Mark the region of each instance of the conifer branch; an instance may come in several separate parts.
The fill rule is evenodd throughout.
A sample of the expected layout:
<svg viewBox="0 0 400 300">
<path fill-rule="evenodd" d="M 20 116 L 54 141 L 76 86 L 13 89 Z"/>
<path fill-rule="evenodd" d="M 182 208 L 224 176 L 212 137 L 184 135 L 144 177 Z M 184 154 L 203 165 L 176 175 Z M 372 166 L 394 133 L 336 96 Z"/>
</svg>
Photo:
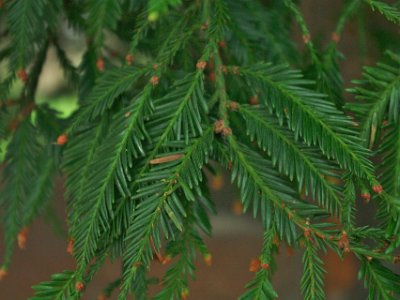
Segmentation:
<svg viewBox="0 0 400 300">
<path fill-rule="evenodd" d="M 27 227 L 47 207 L 53 191 L 56 172 L 61 169 L 66 180 L 68 251 L 76 260 L 76 270 L 55 274 L 50 281 L 34 286 L 35 295 L 31 299 L 81 299 L 95 274 L 109 257 L 113 262 L 122 259 L 121 275 L 103 291 L 106 298 L 119 286 L 118 299 L 148 299 L 151 283 L 163 284 L 154 299 L 185 299 L 189 295 L 188 282 L 194 276 L 197 256 L 202 255 L 206 264 L 211 264 L 211 256 L 202 240 L 200 231 L 211 236 L 210 213 L 216 213 L 204 173 L 219 164 L 227 168 L 239 190 L 243 211 L 260 217 L 264 231 L 264 244 L 261 256 L 250 265 L 255 274 L 240 299 L 277 299 L 277 294 L 270 281 L 275 267 L 273 257 L 281 240 L 296 248 L 305 247 L 301 290 L 305 299 L 324 299 L 323 264 L 318 252 L 330 249 L 341 258 L 350 251 L 361 261 L 360 276 L 368 290 L 369 299 L 395 299 L 400 292 L 399 275 L 391 271 L 391 264 L 399 261 L 400 194 L 400 107 L 399 56 L 392 52 L 377 66 L 364 68 L 362 77 L 351 90 L 358 100 L 346 105 L 339 44 L 348 20 L 362 16 L 363 3 L 395 23 L 400 22 L 398 6 L 379 0 L 349 0 L 343 5 L 326 48 L 322 50 L 312 37 L 297 1 L 224 0 L 184 1 L 179 0 L 111 1 L 13 0 L 0 2 L 0 15 L 7 21 L 0 23 L 0 63 L 0 133 L 1 147 L 7 143 L 1 182 L 0 203 L 4 225 L 5 247 L 0 279 L 7 274 L 16 241 L 22 248 L 26 241 Z M 35 99 L 50 44 L 54 45 L 58 62 L 80 103 L 78 111 L 62 121 L 50 108 Z M 66 23 L 68 31 L 87 40 L 79 68 L 71 64 L 69 48 L 61 48 L 61 36 Z M 357 222 L 363 213 L 358 204 L 359 199 L 376 202 L 375 221 L 360 227 Z M 173 258 L 161 281 L 147 276 L 153 259 L 167 264 Z M 291 26 L 293 20 L 297 23 L 307 50 L 306 58 L 295 49 Z M 367 38 L 372 30 L 360 21 L 359 28 Z M 301 66 L 302 70 L 292 70 L 289 65 Z M 395 51 L 397 42 L 389 45 Z"/>
<path fill-rule="evenodd" d="M 368 299 L 378 299 L 393 300 L 397 298 L 400 294 L 400 276 L 394 273 L 379 262 L 374 259 L 370 260 L 366 258 L 361 258 L 362 265 L 360 271 L 359 275 L 364 281 L 365 286 L 368 287 Z"/>
<path fill-rule="evenodd" d="M 81 273 L 95 252 L 100 234 L 101 229 L 106 230 L 110 225 L 110 220 L 113 215 L 112 207 L 114 200 L 111 196 L 115 190 L 114 183 L 117 187 L 119 192 L 123 195 L 129 195 L 129 190 L 128 186 L 129 178 L 127 171 L 128 166 L 122 166 L 122 162 L 126 161 L 126 157 L 131 155 L 137 157 L 143 152 L 141 142 L 144 136 L 143 120 L 146 114 L 151 89 L 149 88 L 143 92 L 128 110 L 117 115 L 115 120 L 110 129 L 108 136 L 95 153 L 92 160 L 89 165 L 88 172 L 95 175 L 87 178 L 85 185 L 90 186 L 96 186 L 96 188 L 90 188 L 83 191 L 81 199 L 78 199 L 81 204 L 80 209 L 77 218 L 81 220 L 81 225 L 73 234 L 75 241 L 75 252 L 79 265 Z M 108 160 L 104 161 L 104 154 L 108 154 Z M 125 115 L 130 111 L 133 115 Z"/>
<path fill-rule="evenodd" d="M 349 90 L 357 96 L 355 97 L 363 102 L 355 104 L 348 104 L 347 107 L 356 113 L 361 120 L 361 137 L 371 149 L 377 140 L 377 135 L 386 117 L 389 122 L 399 122 L 400 106 L 397 100 L 397 95 L 400 89 L 400 73 L 399 69 L 400 63 L 392 58 L 391 60 L 394 66 L 384 63 L 378 63 L 376 67 L 364 67 L 363 80 L 353 81 L 359 85 Z"/>
<path fill-rule="evenodd" d="M 306 239 L 305 244 L 305 251 L 303 257 L 304 272 L 301 281 L 301 287 L 305 300 L 312 300 L 325 299 L 324 284 L 324 280 L 323 278 L 325 271 L 323 268 L 323 263 L 317 252 L 317 247 L 311 239 Z"/>
<path fill-rule="evenodd" d="M 238 300 L 245 300 L 249 299 L 256 300 L 273 300 L 278 298 L 278 294 L 274 289 L 272 285 L 271 278 L 271 272 L 273 260 L 273 252 L 276 252 L 275 237 L 276 231 L 273 226 L 271 229 L 264 232 L 264 237 L 263 250 L 260 259 L 260 267 L 256 274 L 254 279 L 249 282 L 246 286 L 247 290 Z"/>
<path fill-rule="evenodd" d="M 121 7 L 119 1 L 107 0 L 102 1 L 90 0 L 88 3 L 89 11 L 88 20 L 87 24 L 89 25 L 87 30 L 89 35 L 92 39 L 92 41 L 96 49 L 97 49 L 103 44 L 104 40 L 104 29 L 115 29 L 117 22 L 120 17 L 122 13 Z"/>
<path fill-rule="evenodd" d="M 195 201 L 194 196 L 186 182 L 193 184 L 192 189 L 201 182 L 201 173 L 198 171 L 207 160 L 209 148 L 212 144 L 213 132 L 211 127 L 190 146 L 182 159 L 171 163 L 167 163 L 165 167 L 155 168 L 140 178 L 140 182 L 144 183 L 157 182 L 146 186 L 138 190 L 134 198 L 144 198 L 145 200 L 137 205 L 133 214 L 132 219 L 126 235 L 127 247 L 124 254 L 126 270 L 124 274 L 124 279 L 119 299 L 124 299 L 128 294 L 138 268 L 142 265 L 147 266 L 152 258 L 152 250 L 150 246 L 150 238 L 157 242 L 155 246 L 159 247 L 160 234 L 158 227 L 170 219 L 177 229 L 183 231 L 182 222 L 182 217 L 186 216 L 183 203 L 181 199 L 186 199 L 186 201 Z M 183 190 L 179 197 L 176 193 L 179 187 Z M 164 226 L 164 232 L 168 234 L 168 229 Z"/>
<path fill-rule="evenodd" d="M 4 225 L 7 229 L 4 236 L 5 242 L 5 248 L 3 262 L 3 269 L 8 269 L 11 262 L 15 242 L 17 241 L 17 236 L 23 225 L 23 210 L 32 189 L 31 179 L 37 177 L 38 166 L 37 165 L 37 158 L 40 152 L 40 148 L 36 139 L 36 132 L 29 120 L 25 120 L 18 128 L 14 134 L 7 150 L 5 171 L 2 175 L 2 196 L 0 204 L 4 210 L 3 215 L 3 219 Z"/>
<path fill-rule="evenodd" d="M 70 299 L 72 300 L 79 299 L 79 295 L 75 292 L 75 273 L 72 271 L 65 271 L 51 276 L 51 281 L 41 283 L 32 287 L 36 294 L 28 300 L 59 300 Z"/>
<path fill-rule="evenodd" d="M 321 99 L 324 96 L 304 88 L 310 81 L 304 80 L 299 72 L 290 70 L 285 66 L 273 66 L 268 63 L 248 68 L 240 68 L 240 74 L 249 80 L 257 80 L 259 84 L 249 83 L 249 85 L 262 90 L 264 95 L 272 94 L 268 97 L 264 96 L 263 100 L 265 104 L 274 107 L 275 112 L 281 123 L 285 117 L 291 130 L 293 130 L 296 138 L 300 136 L 304 139 L 307 144 L 318 145 L 326 156 L 335 158 L 341 166 L 370 181 L 371 185 L 377 184 L 372 171 L 372 165 L 368 158 L 370 154 L 366 149 L 359 145 L 361 141 L 355 136 L 356 132 L 348 128 L 352 124 L 349 118 L 346 117 L 332 105 Z M 341 129 L 335 130 L 340 123 Z"/>
<path fill-rule="evenodd" d="M 376 10 L 384 16 L 390 21 L 394 22 L 395 23 L 400 23 L 400 10 L 396 7 L 394 5 L 390 5 L 386 3 L 381 1 L 371 0 L 365 0 L 371 7 L 374 10 Z"/>
<path fill-rule="evenodd" d="M 332 213 L 338 213 L 341 203 L 341 192 L 339 188 L 328 182 L 327 177 L 336 177 L 339 170 L 332 165 L 327 165 L 319 155 L 318 151 L 300 144 L 294 137 L 293 133 L 281 126 L 276 118 L 261 107 L 253 108 L 248 105 L 240 105 L 238 111 L 246 121 L 247 133 L 252 140 L 256 139 L 259 145 L 263 150 L 267 150 L 269 155 L 272 157 L 272 162 L 278 169 L 292 180 L 296 177 L 300 191 L 304 186 L 307 194 L 309 193 L 313 199 L 317 199 L 321 205 L 328 207 Z"/>
<path fill-rule="evenodd" d="M 17 71 L 25 68 L 33 55 L 34 51 L 34 45 L 41 42 L 42 39 L 39 39 L 45 31 L 43 22 L 41 22 L 44 15 L 44 10 L 46 6 L 46 0 L 39 0 L 34 2 L 27 0 L 17 0 L 15 1 L 7 1 L 6 7 L 7 13 L 7 21 L 9 26 L 9 30 L 13 38 L 14 49 L 12 55 L 12 70 Z"/>
<path fill-rule="evenodd" d="M 112 69 L 104 73 L 104 75 L 100 77 L 98 82 L 93 90 L 88 96 L 84 104 L 70 130 L 74 129 L 88 119 L 93 120 L 97 117 L 102 115 L 108 109 L 110 109 L 117 97 L 128 90 L 132 85 L 136 81 L 144 74 L 145 70 L 141 70 L 130 66 L 123 66 L 125 67 Z"/>
</svg>

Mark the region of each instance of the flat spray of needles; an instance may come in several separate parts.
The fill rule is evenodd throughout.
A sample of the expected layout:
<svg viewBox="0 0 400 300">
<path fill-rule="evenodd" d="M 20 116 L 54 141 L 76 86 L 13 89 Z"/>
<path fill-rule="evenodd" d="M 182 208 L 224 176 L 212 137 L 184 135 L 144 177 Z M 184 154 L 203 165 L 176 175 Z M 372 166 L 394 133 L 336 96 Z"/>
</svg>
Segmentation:
<svg viewBox="0 0 400 300">
<path fill-rule="evenodd" d="M 18 245 L 22 249 L 29 240 L 28 227 L 54 202 L 54 180 L 60 172 L 65 180 L 68 234 L 68 252 L 75 258 L 76 268 L 55 274 L 47 281 L 33 286 L 32 299 L 81 299 L 96 273 L 108 259 L 121 265 L 121 274 L 105 288 L 99 299 L 117 295 L 120 299 L 190 299 L 190 283 L 195 274 L 195 261 L 199 259 L 210 265 L 213 258 L 202 238 L 212 234 L 209 215 L 216 213 L 205 175 L 216 167 L 225 167 L 238 191 L 244 210 L 259 220 L 263 229 L 263 246 L 250 268 L 254 276 L 238 299 L 276 299 L 278 295 L 271 282 L 274 271 L 281 267 L 273 261 L 280 244 L 288 244 L 303 255 L 302 296 L 306 300 L 324 299 L 324 265 L 321 256 L 328 249 L 339 256 L 354 255 L 359 261 L 359 278 L 364 284 L 370 299 L 400 299 L 400 276 L 393 271 L 400 243 L 400 45 L 399 40 L 400 6 L 398 1 L 358 0 L 343 1 L 332 31 L 323 33 L 328 41 L 321 42 L 311 34 L 298 1 L 284 0 L 86 0 L 0 0 L 0 142 L 4 145 L 0 205 L 5 240 L 0 265 L 0 278 L 5 277 L 12 266 L 12 255 Z M 37 101 L 37 89 L 49 48 L 54 49 L 72 94 L 79 99 L 79 107 L 68 119 L 60 119 L 56 111 Z M 379 55 L 365 67 L 356 80 L 343 83 L 341 66 L 347 63 L 340 52 L 344 30 L 357 19 L 358 28 L 354 34 L 377 45 Z M 61 33 L 66 28 L 85 39 L 85 49 L 78 66 L 72 63 Z M 362 227 L 357 221 L 362 205 L 372 206 L 375 217 Z M 148 271 L 153 263 L 166 264 L 166 273 L 159 278 L 149 278 Z M 372 35 L 367 16 L 372 16 L 384 25 L 380 34 Z M 153 284 L 160 286 L 157 293 L 148 293 Z M 368 49 L 361 43 L 362 52 L 368 56 Z"/>
</svg>

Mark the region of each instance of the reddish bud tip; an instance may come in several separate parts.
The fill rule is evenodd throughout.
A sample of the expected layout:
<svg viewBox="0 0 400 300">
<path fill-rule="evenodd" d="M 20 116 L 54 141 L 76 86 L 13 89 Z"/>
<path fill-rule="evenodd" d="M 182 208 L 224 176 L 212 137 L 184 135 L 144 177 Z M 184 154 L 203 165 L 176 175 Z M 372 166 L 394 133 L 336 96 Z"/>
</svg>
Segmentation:
<svg viewBox="0 0 400 300">
<path fill-rule="evenodd" d="M 67 251 L 68 254 L 73 255 L 74 245 L 74 239 L 69 239 L 66 251 Z"/>
<path fill-rule="evenodd" d="M 209 74 L 209 78 L 210 82 L 214 82 L 216 77 L 214 72 L 210 72 Z"/>
<path fill-rule="evenodd" d="M 253 259 L 250 261 L 249 270 L 251 272 L 258 272 L 261 266 L 261 263 L 259 259 Z"/>
<path fill-rule="evenodd" d="M 371 197 L 370 193 L 368 192 L 362 192 L 361 194 L 361 198 L 367 201 L 368 202 L 370 201 Z"/>
<path fill-rule="evenodd" d="M 308 34 L 304 35 L 302 37 L 304 43 L 306 44 L 310 42 L 311 38 L 312 37 Z"/>
<path fill-rule="evenodd" d="M 203 258 L 206 265 L 210 267 L 212 264 L 212 255 L 210 253 L 206 253 L 208 254 L 205 254 Z"/>
<path fill-rule="evenodd" d="M 150 83 L 154 86 L 158 85 L 159 83 L 159 77 L 157 76 L 152 76 L 150 80 Z"/>
<path fill-rule="evenodd" d="M 232 210 L 234 214 L 238 216 L 243 214 L 244 210 L 244 208 L 242 202 L 239 200 L 235 200 L 232 205 Z"/>
<path fill-rule="evenodd" d="M 348 239 L 347 233 L 344 231 L 343 231 L 341 236 L 338 242 L 338 244 L 339 248 L 343 250 L 346 253 L 350 252 L 350 243 Z"/>
<path fill-rule="evenodd" d="M 81 282 L 77 282 L 75 285 L 75 287 L 76 291 L 81 292 L 83 291 L 85 287 L 83 283 Z"/>
<path fill-rule="evenodd" d="M 331 38 L 333 42 L 338 43 L 340 40 L 340 35 L 338 33 L 334 32 L 333 32 L 331 36 Z"/>
<path fill-rule="evenodd" d="M 203 24 L 202 24 L 200 28 L 202 30 L 206 30 L 208 27 L 208 22 L 207 22 Z"/>
<path fill-rule="evenodd" d="M 211 188 L 216 191 L 221 190 L 224 184 L 224 176 L 223 178 L 222 174 L 218 174 L 212 178 L 211 183 Z"/>
<path fill-rule="evenodd" d="M 132 65 L 132 64 L 134 60 L 134 58 L 132 54 L 127 54 L 125 58 L 125 60 L 128 65 Z"/>
<path fill-rule="evenodd" d="M 5 267 L 1 267 L 3 268 L 0 268 L 0 280 L 1 280 L 7 276 L 7 269 Z"/>
<path fill-rule="evenodd" d="M 196 68 L 200 70 L 204 70 L 206 68 L 207 64 L 207 62 L 205 61 L 198 61 L 196 65 Z"/>
<path fill-rule="evenodd" d="M 219 47 L 222 48 L 226 48 L 227 46 L 226 42 L 224 41 L 220 41 L 219 43 Z"/>
<path fill-rule="evenodd" d="M 234 75 L 239 75 L 240 73 L 240 68 L 237 66 L 233 66 L 231 70 Z"/>
<path fill-rule="evenodd" d="M 170 255 L 168 255 L 164 257 L 161 262 L 164 266 L 165 265 L 169 263 L 170 263 L 171 259 L 172 259 Z"/>
<path fill-rule="evenodd" d="M 97 299 L 98 300 L 107 300 L 107 297 L 103 294 L 102 294 L 98 296 Z"/>
<path fill-rule="evenodd" d="M 184 288 L 181 292 L 181 299 L 185 300 L 186 299 L 188 298 L 189 294 L 189 290 L 186 288 Z"/>
<path fill-rule="evenodd" d="M 99 58 L 96 62 L 96 66 L 98 70 L 98 71 L 103 72 L 105 68 L 105 64 L 103 59 L 101 58 Z"/>
<path fill-rule="evenodd" d="M 258 96 L 254 95 L 256 96 L 251 97 L 248 102 L 249 102 L 250 105 L 257 105 L 259 104 L 259 100 Z"/>
<path fill-rule="evenodd" d="M 375 193 L 376 192 L 377 194 L 381 194 L 383 191 L 383 189 L 381 185 L 380 184 L 376 184 L 378 185 L 375 185 L 372 187 Z"/>
<path fill-rule="evenodd" d="M 230 103 L 227 103 L 226 107 L 231 110 L 235 110 L 239 109 L 239 104 L 235 101 L 232 100 Z"/>
<path fill-rule="evenodd" d="M 22 82 L 26 83 L 28 79 L 28 75 L 25 69 L 22 69 L 17 72 L 17 76 Z"/>
<path fill-rule="evenodd" d="M 27 238 L 28 230 L 27 228 L 23 228 L 18 234 L 17 239 L 18 243 L 18 247 L 21 249 L 25 249 L 26 243 Z"/>
<path fill-rule="evenodd" d="M 58 136 L 57 141 L 57 145 L 61 145 L 60 146 L 64 145 L 68 142 L 68 138 L 67 134 L 60 134 L 62 135 Z"/>
<path fill-rule="evenodd" d="M 261 266 L 262 269 L 268 270 L 270 267 L 268 263 L 262 263 Z"/>
</svg>

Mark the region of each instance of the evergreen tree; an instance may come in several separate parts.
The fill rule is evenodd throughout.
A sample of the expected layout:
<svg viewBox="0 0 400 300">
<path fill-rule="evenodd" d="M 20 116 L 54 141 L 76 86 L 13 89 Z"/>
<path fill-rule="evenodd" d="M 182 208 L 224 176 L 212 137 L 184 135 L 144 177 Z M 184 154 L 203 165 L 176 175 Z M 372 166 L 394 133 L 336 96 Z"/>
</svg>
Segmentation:
<svg viewBox="0 0 400 300">
<path fill-rule="evenodd" d="M 65 176 L 69 249 L 76 261 L 76 268 L 53 275 L 50 281 L 35 285 L 33 299 L 80 299 L 95 273 L 107 259 L 122 258 L 121 275 L 104 290 L 105 297 L 117 292 L 120 300 L 132 295 L 139 299 L 147 299 L 150 282 L 147 272 L 153 260 L 171 264 L 162 279 L 163 288 L 153 299 L 185 299 L 189 292 L 189 283 L 195 272 L 194 263 L 199 254 L 209 263 L 212 257 L 202 240 L 203 233 L 211 235 L 209 215 L 215 211 L 204 174 L 211 160 L 225 167 L 238 188 L 243 206 L 262 221 L 264 245 L 254 266 L 255 276 L 240 299 L 276 299 L 278 295 L 271 283 L 274 255 L 280 242 L 303 249 L 304 272 L 301 281 L 301 291 L 305 299 L 324 299 L 324 268 L 320 252 L 330 249 L 340 257 L 351 251 L 361 263 L 359 276 L 368 290 L 369 299 L 400 299 L 400 278 L 389 265 L 400 260 L 396 253 L 400 244 L 400 58 L 396 43 L 374 67 L 364 67 L 363 77 L 345 92 L 339 61 L 341 54 L 337 45 L 347 22 L 370 9 L 378 12 L 398 29 L 400 18 L 400 3 L 390 4 L 376 0 L 349 0 L 345 2 L 330 42 L 326 47 L 319 46 L 311 35 L 297 1 L 225 0 L 68 0 L 0 0 L 0 60 L 7 71 L 0 81 L 0 140 L 8 142 L 3 165 L 0 201 L 5 238 L 0 277 L 5 276 L 10 266 L 15 244 L 23 248 L 29 224 L 44 211 L 52 197 L 55 175 L 60 172 Z M 79 98 L 79 108 L 68 120 L 60 120 L 55 111 L 36 102 L 36 90 L 49 47 L 54 47 L 66 77 Z M 59 28 L 66 23 L 74 32 L 86 36 L 87 46 L 78 68 L 73 65 L 60 41 Z M 360 198 L 377 203 L 376 221 L 361 227 L 355 220 L 359 214 L 356 205 Z M 289 28 L 293 22 L 299 26 L 306 53 L 298 50 Z M 122 49 L 111 50 L 106 38 L 111 35 L 119 40 Z M 19 82 L 24 83 L 19 96 L 11 99 L 10 90 Z M 356 95 L 350 103 L 344 92 Z"/>
</svg>

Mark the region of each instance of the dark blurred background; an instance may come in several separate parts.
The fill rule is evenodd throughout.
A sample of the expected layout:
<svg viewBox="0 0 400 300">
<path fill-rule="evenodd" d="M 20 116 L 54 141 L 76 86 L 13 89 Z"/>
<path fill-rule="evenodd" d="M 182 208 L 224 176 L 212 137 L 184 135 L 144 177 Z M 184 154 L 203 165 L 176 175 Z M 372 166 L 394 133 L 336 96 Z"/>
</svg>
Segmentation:
<svg viewBox="0 0 400 300">
<path fill-rule="evenodd" d="M 244 290 L 244 285 L 255 275 L 249 271 L 249 264 L 252 258 L 258 257 L 261 249 L 262 237 L 261 225 L 250 217 L 242 214 L 238 194 L 230 185 L 229 178 L 220 170 L 220 175 L 209 177 L 218 211 L 218 215 L 212 218 L 214 234 L 212 239 L 204 238 L 213 257 L 212 267 L 207 267 L 201 258 L 198 263 L 197 280 L 191 283 L 189 299 L 198 300 L 204 299 L 217 300 L 236 299 Z M 58 178 L 54 204 L 55 213 L 46 213 L 43 220 L 37 220 L 29 229 L 26 250 L 16 250 L 13 264 L 7 277 L 0 282 L 0 300 L 22 300 L 32 296 L 31 285 L 50 279 L 51 274 L 68 269 L 74 269 L 74 261 L 66 252 L 67 243 L 64 223 L 65 215 L 63 180 Z M 385 43 L 389 46 L 399 42 L 388 38 L 380 44 L 375 41 L 374 36 L 379 36 L 384 28 L 388 28 L 398 36 L 399 28 L 391 25 L 376 13 L 366 13 L 369 34 L 363 39 L 358 37 L 357 20 L 352 20 L 347 26 L 339 47 L 346 57 L 341 63 L 346 87 L 350 86 L 350 79 L 360 77 L 362 65 L 374 63 L 380 56 Z M 350 254 L 346 256 L 344 261 L 340 261 L 336 256 L 329 252 L 322 255 L 327 269 L 326 282 L 327 300 L 367 299 L 361 283 L 357 281 L 358 264 L 355 258 Z M 46 102 L 67 114 L 76 108 L 76 98 L 67 94 L 62 72 L 59 68 L 52 49 L 50 49 L 38 93 L 38 101 Z M 302 10 L 311 29 L 312 36 L 318 44 L 323 45 L 329 40 L 344 1 L 320 0 L 303 0 Z M 295 251 L 282 244 L 277 258 L 278 270 L 274 277 L 274 283 L 279 295 L 279 299 L 301 300 L 299 283 L 302 274 L 301 251 Z M 108 262 L 95 278 L 88 288 L 83 299 L 96 299 L 104 286 L 119 276 L 119 261 L 112 263 Z M 63 34 L 65 38 L 63 46 L 73 55 L 71 57 L 77 65 L 84 46 L 83 38 L 75 35 L 65 27 Z M 153 264 L 151 274 L 159 274 L 167 269 L 165 265 Z M 300 41 L 301 37 L 295 25 L 293 39 Z M 364 208 L 367 217 L 373 206 Z M 367 51 L 359 45 L 367 46 Z M 0 238 L 0 252 L 2 247 Z"/>
</svg>

